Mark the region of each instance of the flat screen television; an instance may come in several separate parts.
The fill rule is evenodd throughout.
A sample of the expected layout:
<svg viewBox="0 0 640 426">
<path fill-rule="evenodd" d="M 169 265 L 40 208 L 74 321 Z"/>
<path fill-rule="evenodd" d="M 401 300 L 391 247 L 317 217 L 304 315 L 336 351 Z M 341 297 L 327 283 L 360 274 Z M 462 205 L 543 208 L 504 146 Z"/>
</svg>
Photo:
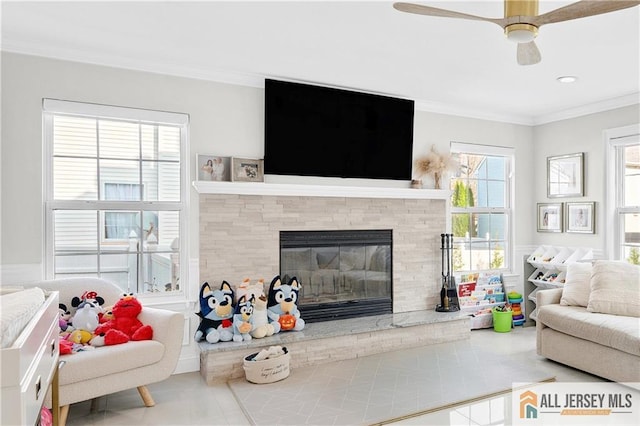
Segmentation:
<svg viewBox="0 0 640 426">
<path fill-rule="evenodd" d="M 264 166 L 265 174 L 400 180 L 411 180 L 413 139 L 414 101 L 327 87 L 265 79 L 265 147 Z"/>
</svg>

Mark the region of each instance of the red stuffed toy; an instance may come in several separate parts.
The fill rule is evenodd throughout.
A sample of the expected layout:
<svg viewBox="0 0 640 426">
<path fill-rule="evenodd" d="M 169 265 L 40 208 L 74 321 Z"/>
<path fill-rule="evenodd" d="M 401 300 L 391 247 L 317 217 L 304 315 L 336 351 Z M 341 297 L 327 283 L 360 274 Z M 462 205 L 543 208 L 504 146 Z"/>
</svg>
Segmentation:
<svg viewBox="0 0 640 426">
<path fill-rule="evenodd" d="M 97 346 L 101 346 L 101 342 L 105 345 L 114 345 L 128 342 L 130 340 L 136 341 L 147 340 L 151 340 L 153 336 L 153 328 L 149 325 L 144 325 L 137 317 L 142 310 L 142 306 L 133 294 L 125 294 L 120 299 L 112 308 L 113 319 L 99 325 L 94 332 L 96 336 L 92 341 L 92 345 Z M 104 341 L 100 341 L 103 337 Z"/>
</svg>

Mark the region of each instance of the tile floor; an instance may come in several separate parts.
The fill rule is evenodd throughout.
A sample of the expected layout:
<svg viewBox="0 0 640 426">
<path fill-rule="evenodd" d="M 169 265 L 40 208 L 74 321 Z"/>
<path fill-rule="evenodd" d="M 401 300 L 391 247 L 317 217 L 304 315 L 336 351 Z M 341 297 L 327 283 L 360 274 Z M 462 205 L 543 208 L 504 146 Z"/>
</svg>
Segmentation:
<svg viewBox="0 0 640 426">
<path fill-rule="evenodd" d="M 173 375 L 166 381 L 148 386 L 156 402 L 156 407 L 144 408 L 136 389 L 125 391 L 99 398 L 97 411 L 90 412 L 90 401 L 72 405 L 69 412 L 68 425 L 224 425 L 248 425 L 252 423 L 236 400 L 230 388 L 226 383 L 208 387 L 198 372 Z M 509 333 L 496 333 L 492 329 L 472 331 L 470 340 L 440 344 L 441 349 L 464 353 L 465 348 L 471 347 L 474 351 L 499 353 L 508 356 L 525 368 L 529 366 L 555 377 L 557 381 L 574 382 L 594 382 L 602 379 L 542 358 L 535 354 L 535 327 L 516 327 Z M 413 425 L 480 425 L 511 424 L 511 406 L 510 393 L 470 403 L 395 422 L 394 424 Z M 319 416 L 306 420 L 307 424 L 368 424 L 356 422 L 352 423 Z M 331 366 L 335 369 L 344 368 L 346 373 L 351 371 L 353 364 L 349 361 L 340 361 Z M 496 375 L 509 374 L 509 369 L 502 370 L 496 365 L 492 370 Z M 408 386 L 404 392 L 419 394 L 421 388 Z M 397 359 L 401 351 L 386 354 L 390 360 Z M 448 390 L 455 399 L 456 386 L 455 382 Z M 295 404 L 295 401 L 285 401 L 286 404 Z M 310 387 L 315 384 L 310 380 Z"/>
</svg>

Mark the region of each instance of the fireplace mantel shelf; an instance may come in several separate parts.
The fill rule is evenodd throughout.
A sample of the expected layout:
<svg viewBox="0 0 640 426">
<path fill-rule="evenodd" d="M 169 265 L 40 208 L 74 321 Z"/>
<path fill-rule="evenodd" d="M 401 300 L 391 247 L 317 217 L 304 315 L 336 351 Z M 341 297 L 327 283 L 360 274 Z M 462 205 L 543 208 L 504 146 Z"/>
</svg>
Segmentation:
<svg viewBox="0 0 640 426">
<path fill-rule="evenodd" d="M 371 198 L 421 199 L 448 200 L 452 192 L 448 190 L 399 188 L 385 187 L 345 186 L 271 183 L 255 182 L 216 182 L 194 181 L 193 186 L 199 194 L 223 194 L 246 195 L 289 196 L 324 197 Z"/>
</svg>

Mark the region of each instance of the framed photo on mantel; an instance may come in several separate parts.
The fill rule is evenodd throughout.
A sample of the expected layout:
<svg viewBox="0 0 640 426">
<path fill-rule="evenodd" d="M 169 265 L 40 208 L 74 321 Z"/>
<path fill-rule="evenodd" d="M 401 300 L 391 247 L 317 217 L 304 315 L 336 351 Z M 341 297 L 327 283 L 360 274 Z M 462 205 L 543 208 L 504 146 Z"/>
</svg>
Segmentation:
<svg viewBox="0 0 640 426">
<path fill-rule="evenodd" d="M 255 182 L 264 182 L 264 167 L 262 159 L 253 159 L 232 157 L 232 181 Z"/>
</svg>

